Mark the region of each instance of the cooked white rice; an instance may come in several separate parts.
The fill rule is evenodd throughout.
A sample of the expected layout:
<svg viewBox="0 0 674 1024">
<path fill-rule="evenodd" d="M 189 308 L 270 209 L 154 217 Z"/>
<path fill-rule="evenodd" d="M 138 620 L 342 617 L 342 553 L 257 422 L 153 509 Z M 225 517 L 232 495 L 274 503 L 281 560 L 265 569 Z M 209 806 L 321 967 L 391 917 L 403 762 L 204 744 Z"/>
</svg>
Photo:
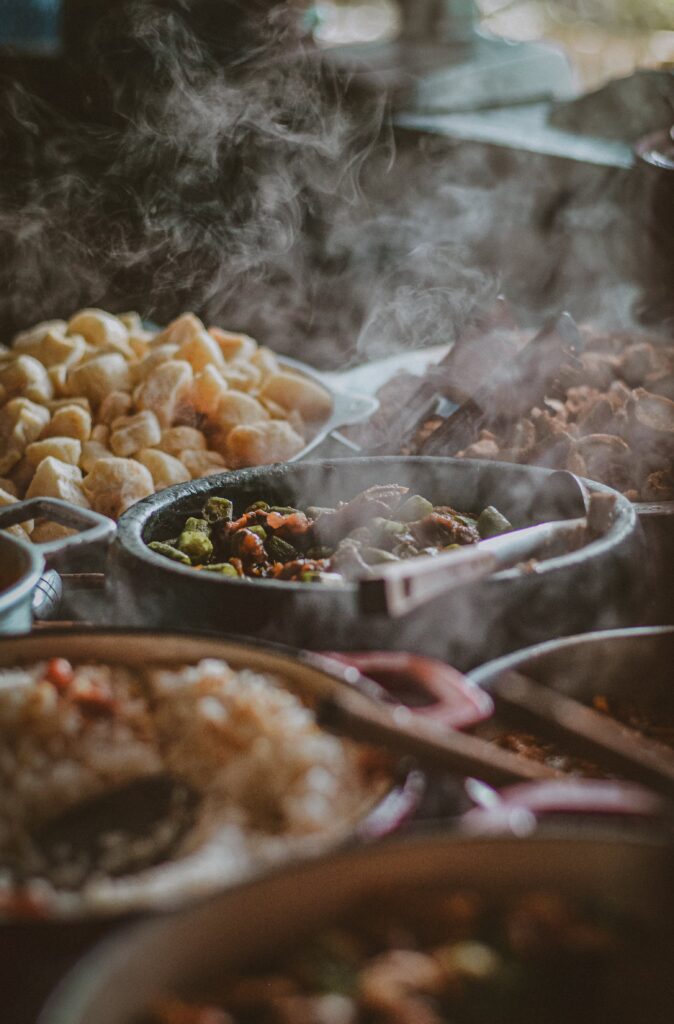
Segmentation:
<svg viewBox="0 0 674 1024">
<path fill-rule="evenodd" d="M 12 863 L 20 850 L 29 880 L 24 889 L 39 906 L 62 913 L 96 909 L 103 911 L 181 899 L 247 875 L 255 868 L 342 835 L 380 789 L 366 774 L 357 748 L 320 730 L 310 709 L 277 678 L 246 670 L 235 671 L 223 661 L 210 659 L 193 666 L 131 670 L 122 666 L 78 665 L 67 688 L 48 681 L 48 662 L 0 671 L 0 862 Z M 145 775 L 168 774 L 191 785 L 200 798 L 195 822 L 171 861 L 122 878 L 99 873 L 75 893 L 54 887 L 31 863 L 31 831 L 81 801 Z M 0 882 L 7 906 L 13 906 L 7 895 L 16 892 L 16 880 L 7 872 Z M 112 863 L 118 838 L 108 836 Z M 151 847 L 155 836 L 138 839 Z"/>
</svg>

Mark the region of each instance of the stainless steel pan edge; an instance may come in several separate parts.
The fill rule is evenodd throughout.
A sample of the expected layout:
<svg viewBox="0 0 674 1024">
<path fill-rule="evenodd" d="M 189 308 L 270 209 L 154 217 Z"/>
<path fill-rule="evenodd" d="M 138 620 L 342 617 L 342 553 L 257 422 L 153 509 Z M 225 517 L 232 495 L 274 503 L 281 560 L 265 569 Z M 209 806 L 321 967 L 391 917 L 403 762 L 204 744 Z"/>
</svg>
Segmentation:
<svg viewBox="0 0 674 1024">
<path fill-rule="evenodd" d="M 489 689 L 492 682 L 505 672 L 513 670 L 531 674 L 534 679 L 543 682 L 549 681 L 548 676 L 553 668 L 556 675 L 564 673 L 568 676 L 572 670 L 574 662 L 583 665 L 603 663 L 604 668 L 609 669 L 614 666 L 617 673 L 625 673 L 626 660 L 646 662 L 647 656 L 669 658 L 671 667 L 674 663 L 674 626 L 667 625 L 606 630 L 554 639 L 515 652 L 487 662 L 469 672 L 469 678 L 478 685 Z M 634 682 L 638 688 L 642 678 L 637 676 Z M 572 681 L 568 692 L 575 691 Z"/>
<path fill-rule="evenodd" d="M 379 407 L 379 399 L 351 390 L 348 386 L 348 377 L 345 373 L 343 383 L 338 373 L 321 373 L 303 362 L 286 356 L 279 356 L 279 362 L 314 381 L 328 391 L 332 399 L 332 411 L 327 420 L 323 422 L 304 448 L 288 461 L 296 461 L 304 458 L 335 431 L 342 427 L 358 423 L 369 418 Z"/>
<path fill-rule="evenodd" d="M 293 869 L 286 869 L 237 888 L 189 911 L 128 932 L 98 948 L 59 988 L 38 1020 L 43 1024 L 130 1024 L 150 1001 L 162 993 L 186 991 L 217 970 L 221 975 L 284 947 L 355 906 L 361 898 L 379 893 L 394 901 L 404 886 L 443 883 L 496 894 L 547 886 L 576 897 L 593 895 L 618 900 L 625 910 L 652 918 L 664 909 L 665 900 L 671 901 L 671 850 L 657 843 L 550 838 L 481 840 L 452 838 L 442 834 L 390 841 L 374 849 L 345 851 Z"/>
</svg>

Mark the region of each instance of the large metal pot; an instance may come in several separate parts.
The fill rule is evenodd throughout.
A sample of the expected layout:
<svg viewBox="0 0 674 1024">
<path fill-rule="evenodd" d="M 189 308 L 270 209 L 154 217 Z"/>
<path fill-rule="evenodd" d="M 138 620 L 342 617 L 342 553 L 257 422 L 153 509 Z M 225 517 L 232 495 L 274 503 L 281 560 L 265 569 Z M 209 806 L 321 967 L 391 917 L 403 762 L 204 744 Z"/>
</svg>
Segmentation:
<svg viewBox="0 0 674 1024">
<path fill-rule="evenodd" d="M 90 956 L 54 997 L 40 1019 L 40 1024 L 126 1024 L 142 1019 L 142 1011 L 158 997 L 171 994 L 199 994 L 200 986 L 236 971 L 257 966 L 338 917 L 356 911 L 365 898 L 380 897 L 394 910 L 407 891 L 440 884 L 498 897 L 522 891 L 544 889 L 580 900 L 588 898 L 643 921 L 659 917 L 665 922 L 672 909 L 672 852 L 659 845 L 636 842 L 560 839 L 453 840 L 439 835 L 395 841 L 373 849 L 352 851 L 286 871 L 232 891 L 186 913 L 131 932 Z M 649 1024 L 662 1024 L 670 1019 L 671 1003 L 649 1018 Z"/>
<path fill-rule="evenodd" d="M 445 458 L 389 457 L 317 462 L 251 469 L 215 476 L 164 490 L 133 506 L 120 520 L 110 559 L 109 598 L 117 624 L 203 628 L 263 637 L 311 649 L 406 649 L 440 657 L 463 669 L 538 639 L 627 622 L 640 603 L 635 572 L 641 550 L 641 535 L 635 510 L 625 498 L 616 494 L 615 517 L 605 533 L 579 550 L 540 561 L 533 571 L 519 568 L 502 571 L 477 584 L 464 587 L 398 620 L 360 612 L 355 584 L 314 586 L 270 580 L 234 580 L 193 570 L 164 558 L 147 548 L 147 542 L 173 537 L 186 516 L 197 514 L 209 494 L 227 495 L 239 508 L 262 498 L 281 504 L 333 504 L 376 483 L 403 483 L 436 503 L 451 504 L 459 510 L 474 511 L 493 503 L 517 526 L 529 525 L 551 477 L 550 470 L 500 463 Z M 552 497 L 545 518 L 563 518 L 569 511 Z M 591 487 L 606 494 L 610 489 L 592 482 Z"/>
<path fill-rule="evenodd" d="M 0 532 L 0 634 L 16 634 L 30 631 L 40 585 L 48 558 L 51 562 L 57 557 L 75 557 L 107 544 L 115 530 L 115 524 L 106 517 L 57 499 L 36 498 L 10 505 L 0 510 L 0 530 L 28 519 L 44 516 L 81 532 L 40 544 L 31 543 L 6 532 Z"/>
</svg>

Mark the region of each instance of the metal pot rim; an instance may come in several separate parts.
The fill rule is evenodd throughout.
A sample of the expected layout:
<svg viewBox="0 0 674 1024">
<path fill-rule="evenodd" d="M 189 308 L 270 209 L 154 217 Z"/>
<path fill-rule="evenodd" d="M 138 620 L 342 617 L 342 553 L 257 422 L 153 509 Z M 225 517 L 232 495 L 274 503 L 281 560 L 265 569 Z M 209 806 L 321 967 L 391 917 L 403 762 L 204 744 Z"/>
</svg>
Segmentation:
<svg viewBox="0 0 674 1024">
<path fill-rule="evenodd" d="M 0 535 L 0 544 L 6 544 L 19 552 L 22 562 L 22 571 L 18 579 L 0 592 L 0 617 L 10 611 L 13 607 L 29 597 L 39 580 L 44 570 L 45 560 L 39 549 L 29 542 L 3 531 Z"/>
<path fill-rule="evenodd" d="M 468 677 L 479 686 L 489 687 L 490 683 L 503 673 L 521 668 L 533 659 L 537 659 L 548 654 L 584 647 L 589 647 L 615 639 L 643 639 L 670 636 L 674 638 L 674 625 L 662 625 L 611 629 L 596 631 L 548 640 L 516 651 L 486 662 L 467 673 Z"/>
</svg>

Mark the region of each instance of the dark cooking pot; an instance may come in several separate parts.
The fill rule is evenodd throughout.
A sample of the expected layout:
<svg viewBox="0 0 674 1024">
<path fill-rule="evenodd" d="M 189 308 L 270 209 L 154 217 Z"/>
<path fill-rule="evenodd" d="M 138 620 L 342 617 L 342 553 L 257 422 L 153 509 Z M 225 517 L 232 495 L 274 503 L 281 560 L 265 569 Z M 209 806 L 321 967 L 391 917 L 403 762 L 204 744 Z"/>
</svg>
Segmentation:
<svg viewBox="0 0 674 1024">
<path fill-rule="evenodd" d="M 234 972 L 261 969 L 293 945 L 326 928 L 345 915 L 357 916 L 364 899 L 376 898 L 392 911 L 400 907 L 407 896 L 436 885 L 498 900 L 520 893 L 543 891 L 605 909 L 613 922 L 624 918 L 642 929 L 665 955 L 653 959 L 667 962 L 666 953 L 672 941 L 670 917 L 673 899 L 671 851 L 660 845 L 640 842 L 548 838 L 483 840 L 462 840 L 436 835 L 392 841 L 378 847 L 347 852 L 276 874 L 228 892 L 188 912 L 145 926 L 107 943 L 85 960 L 55 995 L 40 1018 L 40 1024 L 127 1024 L 142 1020 L 143 1009 L 163 995 L 186 995 L 197 999 Z M 671 1001 L 660 1002 L 670 974 L 662 962 L 653 965 L 651 983 L 641 995 L 646 1016 L 633 1018 L 661 1024 L 671 1019 Z M 475 1020 L 492 1019 L 477 1006 Z M 408 1012 L 407 1020 L 420 1019 Z"/>
<path fill-rule="evenodd" d="M 668 698 L 674 706 L 674 688 L 672 684 L 674 661 L 674 626 L 609 630 L 552 640 L 487 663 L 472 671 L 469 678 L 488 690 L 504 672 L 514 670 L 578 700 L 589 701 L 600 692 L 609 697 L 633 697 L 645 704 Z"/>
<path fill-rule="evenodd" d="M 648 319 L 655 323 L 674 316 L 674 304 L 671 285 L 674 268 L 674 128 L 649 134 L 638 141 L 635 146 L 637 161 L 634 175 L 639 188 L 639 205 L 637 211 L 640 218 L 639 230 L 636 234 L 635 244 L 641 249 L 638 267 L 645 289 L 645 305 Z"/>
<path fill-rule="evenodd" d="M 30 632 L 39 584 L 44 572 L 46 561 L 66 556 L 71 557 L 107 543 L 116 529 L 114 523 L 107 517 L 53 498 L 36 498 L 12 504 L 0 509 L 0 634 Z M 45 517 L 80 532 L 45 543 L 35 544 L 2 531 L 8 526 L 38 517 Z"/>
<path fill-rule="evenodd" d="M 270 580 L 232 579 L 196 571 L 168 560 L 150 550 L 146 542 L 174 537 L 186 516 L 197 514 L 210 494 L 230 497 L 238 510 L 259 498 L 280 504 L 331 505 L 377 483 L 400 483 L 438 503 L 451 504 L 459 510 L 475 511 L 493 503 L 518 527 L 531 523 L 552 474 L 549 470 L 503 463 L 423 457 L 385 457 L 316 462 L 242 470 L 175 486 L 141 501 L 123 514 L 110 557 L 109 598 L 117 624 L 202 628 L 268 638 L 310 649 L 408 649 L 442 658 L 463 669 L 534 640 L 628 621 L 638 602 L 634 573 L 641 551 L 641 535 L 635 510 L 625 498 L 617 494 L 614 519 L 604 534 L 581 549 L 539 562 L 535 567 L 510 569 L 460 589 L 400 619 L 359 612 L 356 585 L 311 585 Z M 548 495 L 546 519 L 569 517 L 569 510 Z M 616 494 L 602 484 L 589 484 L 596 491 Z"/>
<path fill-rule="evenodd" d="M 672 667 L 674 663 L 674 627 L 650 627 L 605 631 L 550 641 L 489 662 L 471 672 L 469 678 L 489 692 L 500 678 L 509 671 L 518 672 L 563 694 L 588 705 L 597 696 L 604 696 L 609 700 L 628 700 L 655 722 L 665 711 L 670 718 L 674 707 L 674 690 L 672 686 Z M 626 814 L 657 813 L 657 802 L 650 810 L 642 792 L 612 780 L 599 781 L 581 780 L 570 778 L 536 787 L 524 783 L 502 792 L 503 801 L 511 805 L 525 806 L 537 813 L 561 813 L 614 810 Z M 477 734 L 488 735 L 508 725 L 497 713 L 493 717 L 477 726 Z M 479 817 L 473 814 L 477 827 L 483 826 Z"/>
</svg>

